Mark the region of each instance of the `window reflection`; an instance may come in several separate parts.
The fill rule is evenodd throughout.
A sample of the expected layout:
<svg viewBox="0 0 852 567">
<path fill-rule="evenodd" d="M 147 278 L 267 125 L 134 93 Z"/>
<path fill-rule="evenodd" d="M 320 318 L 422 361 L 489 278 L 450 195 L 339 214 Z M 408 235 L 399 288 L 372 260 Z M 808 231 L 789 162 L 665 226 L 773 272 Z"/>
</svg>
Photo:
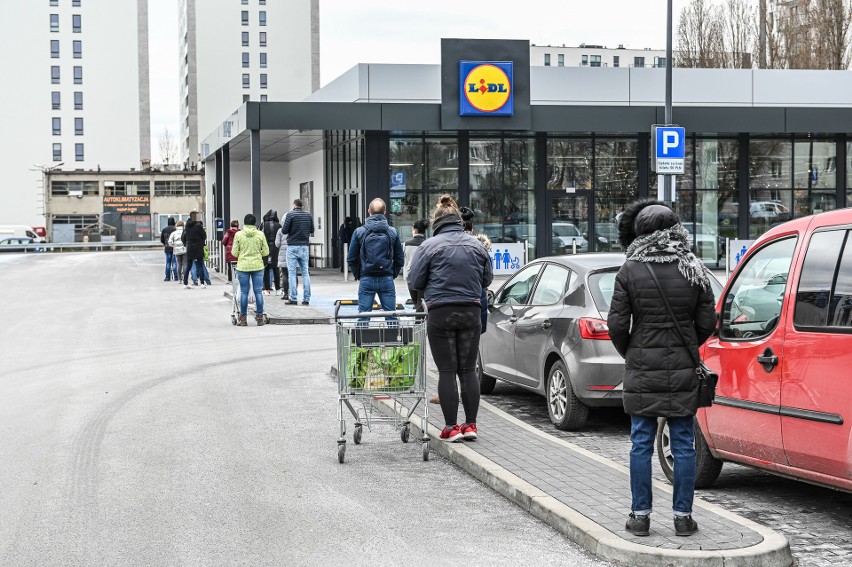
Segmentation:
<svg viewBox="0 0 852 567">
<path fill-rule="evenodd" d="M 591 139 L 581 140 L 570 140 L 550 139 L 547 146 L 547 188 L 551 190 L 565 190 L 571 188 L 578 190 L 587 190 L 592 188 L 592 143 Z"/>
<path fill-rule="evenodd" d="M 617 215 L 626 209 L 629 204 L 638 199 L 638 141 L 634 139 L 597 140 L 595 147 L 595 190 L 594 194 L 596 223 L 593 246 L 595 250 L 611 250 L 616 247 L 611 234 L 617 223 Z M 588 233 L 588 226 L 580 226 L 581 232 Z"/>
</svg>

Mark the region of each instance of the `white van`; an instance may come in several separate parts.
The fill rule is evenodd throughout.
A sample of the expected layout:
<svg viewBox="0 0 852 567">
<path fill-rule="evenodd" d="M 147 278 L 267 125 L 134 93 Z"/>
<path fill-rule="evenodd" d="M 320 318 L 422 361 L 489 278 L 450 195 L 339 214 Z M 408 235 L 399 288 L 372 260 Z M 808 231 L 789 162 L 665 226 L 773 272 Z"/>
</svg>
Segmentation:
<svg viewBox="0 0 852 567">
<path fill-rule="evenodd" d="M 46 242 L 45 238 L 38 235 L 31 226 L 23 225 L 0 225 L 0 238 L 7 237 L 28 237 L 33 239 L 33 242 Z"/>
</svg>

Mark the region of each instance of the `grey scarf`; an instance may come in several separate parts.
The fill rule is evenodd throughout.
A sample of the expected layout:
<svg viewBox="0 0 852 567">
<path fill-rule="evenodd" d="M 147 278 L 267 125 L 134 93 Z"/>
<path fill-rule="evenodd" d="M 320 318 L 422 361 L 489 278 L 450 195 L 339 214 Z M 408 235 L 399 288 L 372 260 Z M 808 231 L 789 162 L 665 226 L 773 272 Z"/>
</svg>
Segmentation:
<svg viewBox="0 0 852 567">
<path fill-rule="evenodd" d="M 688 234 L 685 228 L 679 223 L 669 228 L 637 237 L 628 247 L 626 253 L 627 259 L 647 263 L 670 263 L 677 262 L 679 272 L 693 285 L 698 285 L 705 290 L 710 289 L 707 268 L 689 249 L 688 242 Z"/>
</svg>

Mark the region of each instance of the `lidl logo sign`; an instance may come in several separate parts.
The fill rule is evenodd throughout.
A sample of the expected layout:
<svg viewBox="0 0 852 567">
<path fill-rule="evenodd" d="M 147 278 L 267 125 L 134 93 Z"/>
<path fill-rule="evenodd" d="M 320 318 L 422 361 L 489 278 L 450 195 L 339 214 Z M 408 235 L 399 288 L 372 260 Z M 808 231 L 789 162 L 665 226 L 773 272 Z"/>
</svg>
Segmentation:
<svg viewBox="0 0 852 567">
<path fill-rule="evenodd" d="M 513 116 L 513 62 L 504 62 L 460 61 L 460 116 Z"/>
</svg>

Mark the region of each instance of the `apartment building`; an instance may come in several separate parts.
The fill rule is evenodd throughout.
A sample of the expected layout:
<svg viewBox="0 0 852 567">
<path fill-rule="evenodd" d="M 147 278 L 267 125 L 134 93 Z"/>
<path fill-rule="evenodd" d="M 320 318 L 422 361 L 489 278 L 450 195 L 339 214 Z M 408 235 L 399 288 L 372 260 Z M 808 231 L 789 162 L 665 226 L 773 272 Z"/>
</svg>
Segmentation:
<svg viewBox="0 0 852 567">
<path fill-rule="evenodd" d="M 26 3 L 3 3 L 0 9 L 0 37 L 5 48 L 0 68 L 6 80 L 0 94 L 6 133 L 0 141 L 0 167 L 5 174 L 0 188 L 0 223 L 45 225 L 44 171 L 64 170 L 126 169 L 150 163 L 150 118 L 148 52 L 148 1 L 114 2 L 103 0 L 34 0 Z"/>
<path fill-rule="evenodd" d="M 609 48 L 603 45 L 581 44 L 577 46 L 563 46 L 539 45 L 531 44 L 530 51 L 530 65 L 535 66 L 574 67 L 605 67 L 664 68 L 666 64 L 666 57 L 665 50 L 646 49 L 629 49 L 620 44 L 617 48 Z"/>
<path fill-rule="evenodd" d="M 191 168 L 199 159 L 199 142 L 216 129 L 222 120 L 246 101 L 300 101 L 319 88 L 319 0 L 294 0 L 286 2 L 259 0 L 226 0 L 202 3 L 197 0 L 179 0 L 180 66 L 180 160 Z"/>
</svg>

